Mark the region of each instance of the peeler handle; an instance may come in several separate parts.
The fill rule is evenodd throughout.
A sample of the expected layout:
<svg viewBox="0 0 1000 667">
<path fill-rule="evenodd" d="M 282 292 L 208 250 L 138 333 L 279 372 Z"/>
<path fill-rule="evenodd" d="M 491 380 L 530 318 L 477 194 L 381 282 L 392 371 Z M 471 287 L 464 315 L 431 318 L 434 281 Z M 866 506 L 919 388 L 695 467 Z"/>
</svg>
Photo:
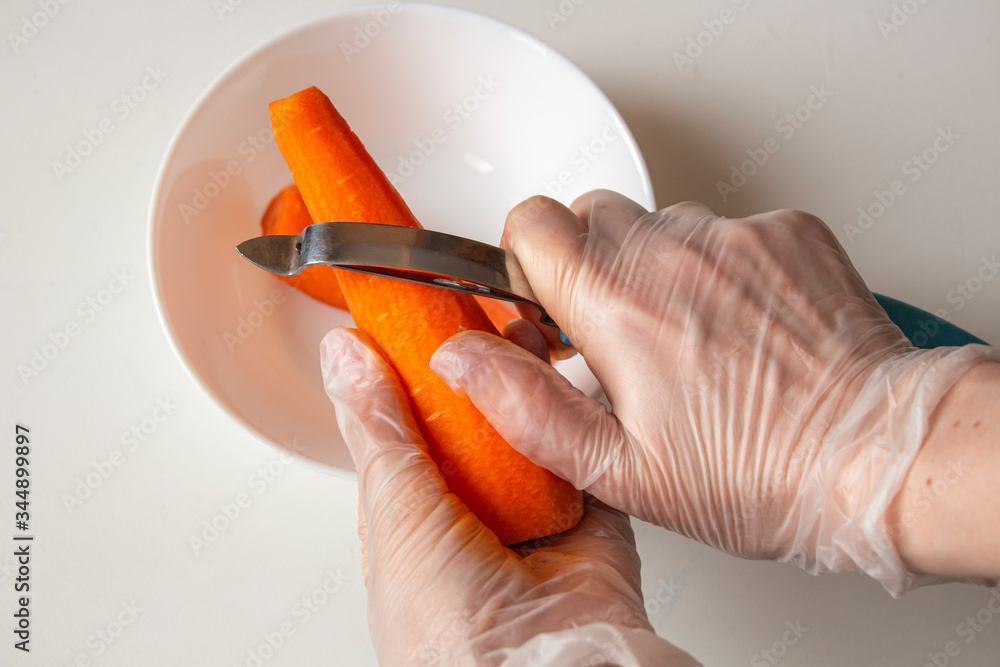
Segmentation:
<svg viewBox="0 0 1000 667">
<path fill-rule="evenodd" d="M 946 346 L 960 346 L 968 344 L 987 344 L 986 342 L 949 322 L 926 311 L 896 299 L 878 294 L 873 295 L 893 323 L 898 326 L 915 347 L 925 349 Z"/>
</svg>

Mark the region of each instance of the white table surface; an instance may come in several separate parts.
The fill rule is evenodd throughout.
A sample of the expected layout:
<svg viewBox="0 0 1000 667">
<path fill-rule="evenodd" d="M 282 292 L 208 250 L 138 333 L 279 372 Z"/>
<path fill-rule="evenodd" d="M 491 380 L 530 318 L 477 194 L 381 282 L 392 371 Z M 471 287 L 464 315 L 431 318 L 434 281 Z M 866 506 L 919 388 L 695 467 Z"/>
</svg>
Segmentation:
<svg viewBox="0 0 1000 667">
<path fill-rule="evenodd" d="M 0 381 L 0 619 L 0 663 L 7 665 L 253 665 L 255 652 L 265 665 L 371 665 L 376 661 L 368 636 L 356 520 L 356 484 L 281 459 L 249 437 L 199 390 L 171 351 L 154 309 L 146 256 L 147 211 L 156 172 L 171 137 L 194 100 L 225 67 L 265 39 L 352 2 L 233 0 L 164 2 L 11 0 L 3 4 L 0 97 L 0 308 L 4 372 Z M 1000 341 L 1000 279 L 982 265 L 1000 250 L 1000 162 L 1000 39 L 1000 7 L 994 2 L 712 0 L 698 3 L 591 0 L 457 0 L 440 3 L 472 9 L 519 27 L 560 51 L 592 77 L 621 111 L 645 154 L 660 205 L 693 198 L 732 216 L 785 207 L 809 209 L 830 224 L 873 289 L 943 314 L 992 343 Z M 965 585 L 931 587 L 894 601 L 876 584 L 854 574 L 811 578 L 792 566 L 738 561 L 641 523 L 636 526 L 650 617 L 659 632 L 710 665 L 925 665 L 1000 665 L 1000 616 L 990 610 L 991 590 Z M 31 446 L 31 657 L 14 649 L 14 424 L 31 427 Z M 59 178 L 51 164 L 108 115 L 115 118 L 113 130 L 73 172 Z M 770 138 L 778 150 L 723 202 L 717 183 Z M 189 540 L 242 493 L 250 503 L 210 545 L 196 553 Z M 125 117 L 110 114 L 114 101 L 142 80 L 148 67 L 159 68 L 163 80 Z M 846 227 L 898 178 L 901 195 L 861 236 Z M 80 329 L 36 376 L 22 377 L 34 354 L 74 322 Z M 954 138 L 924 172 L 907 163 L 950 130 Z M 111 470 L 89 497 L 69 508 L 65 502 L 90 473 Z M 760 652 L 781 641 L 788 623 L 808 629 L 769 660 Z M 681 69 L 675 60 L 699 35 L 706 47 Z M 292 629 L 276 651 L 266 650 L 267 635 Z M 809 118 L 795 126 L 781 118 L 797 112 Z M 122 437 L 132 428 L 146 430 L 141 441 Z M 87 310 L 87 298 L 101 299 L 100 312 Z"/>
</svg>

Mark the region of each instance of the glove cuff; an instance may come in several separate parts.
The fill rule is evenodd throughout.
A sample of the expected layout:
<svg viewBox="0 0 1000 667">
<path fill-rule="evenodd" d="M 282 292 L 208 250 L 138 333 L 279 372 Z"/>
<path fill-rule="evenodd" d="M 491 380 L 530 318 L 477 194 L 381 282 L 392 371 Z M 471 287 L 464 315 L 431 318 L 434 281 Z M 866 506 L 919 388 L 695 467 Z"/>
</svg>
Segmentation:
<svg viewBox="0 0 1000 667">
<path fill-rule="evenodd" d="M 665 667 L 692 667 L 700 664 L 689 655 L 649 630 L 616 626 L 607 623 L 597 622 L 560 631 L 536 635 L 523 645 L 511 651 L 503 662 L 501 667 L 565 667 L 577 665 L 614 665 L 624 667 L 643 667 L 655 665 Z"/>
<path fill-rule="evenodd" d="M 961 347 L 909 351 L 880 364 L 867 380 L 857 398 L 829 434 L 804 485 L 793 547 L 782 560 L 791 560 L 812 574 L 859 569 L 880 582 L 893 597 L 900 597 L 911 588 L 957 579 L 909 574 L 895 546 L 893 535 L 907 526 L 886 526 L 887 510 L 903 486 L 908 473 L 928 433 L 931 416 L 950 389 L 969 369 L 986 360 L 1000 361 L 1000 350 L 984 345 L 969 345 Z M 988 585 L 985 580 L 970 580 Z"/>
</svg>

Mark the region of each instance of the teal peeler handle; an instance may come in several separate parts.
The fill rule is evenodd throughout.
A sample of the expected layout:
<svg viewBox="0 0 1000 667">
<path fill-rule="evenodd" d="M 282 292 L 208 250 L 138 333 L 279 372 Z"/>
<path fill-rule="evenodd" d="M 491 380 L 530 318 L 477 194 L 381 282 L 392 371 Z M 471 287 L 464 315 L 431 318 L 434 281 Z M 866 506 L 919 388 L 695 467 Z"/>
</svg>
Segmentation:
<svg viewBox="0 0 1000 667">
<path fill-rule="evenodd" d="M 874 294 L 875 298 L 886 312 L 892 322 L 898 326 L 915 347 L 926 349 L 944 346 L 960 346 L 968 344 L 987 344 L 986 342 L 956 326 L 928 312 L 906 303 L 880 294 Z"/>
<path fill-rule="evenodd" d="M 878 294 L 874 294 L 876 300 L 885 311 L 892 322 L 898 326 L 915 347 L 925 349 L 946 346 L 960 346 L 968 344 L 987 344 L 986 342 L 956 326 L 926 311 L 893 298 Z M 572 344 L 561 332 L 560 337 L 564 344 Z"/>
</svg>

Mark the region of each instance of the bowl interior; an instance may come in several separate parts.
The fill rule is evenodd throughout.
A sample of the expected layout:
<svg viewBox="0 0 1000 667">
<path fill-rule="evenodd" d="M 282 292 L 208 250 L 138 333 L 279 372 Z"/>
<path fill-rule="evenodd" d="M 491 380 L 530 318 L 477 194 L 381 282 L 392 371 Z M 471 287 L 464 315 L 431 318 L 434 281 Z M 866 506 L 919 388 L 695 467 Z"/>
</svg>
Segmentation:
<svg viewBox="0 0 1000 667">
<path fill-rule="evenodd" d="M 352 474 L 354 469 L 321 383 L 318 341 L 333 326 L 353 324 L 349 315 L 308 298 L 240 258 L 234 246 L 260 233 L 260 220 L 269 200 L 292 179 L 270 133 L 267 103 L 314 84 L 329 96 L 426 227 L 497 244 L 509 209 L 532 194 L 547 194 L 566 203 L 585 191 L 600 187 L 617 190 L 650 208 L 654 206 L 649 180 L 640 153 L 616 111 L 596 87 L 564 58 L 517 30 L 469 12 L 432 6 L 400 5 L 341 12 L 292 31 L 253 51 L 214 83 L 189 113 L 164 160 L 151 210 L 150 261 L 157 306 L 172 345 L 199 385 L 257 438 L 331 471 Z M 577 386 L 591 394 L 599 388 L 582 359 L 576 358 L 556 365 Z"/>
</svg>

